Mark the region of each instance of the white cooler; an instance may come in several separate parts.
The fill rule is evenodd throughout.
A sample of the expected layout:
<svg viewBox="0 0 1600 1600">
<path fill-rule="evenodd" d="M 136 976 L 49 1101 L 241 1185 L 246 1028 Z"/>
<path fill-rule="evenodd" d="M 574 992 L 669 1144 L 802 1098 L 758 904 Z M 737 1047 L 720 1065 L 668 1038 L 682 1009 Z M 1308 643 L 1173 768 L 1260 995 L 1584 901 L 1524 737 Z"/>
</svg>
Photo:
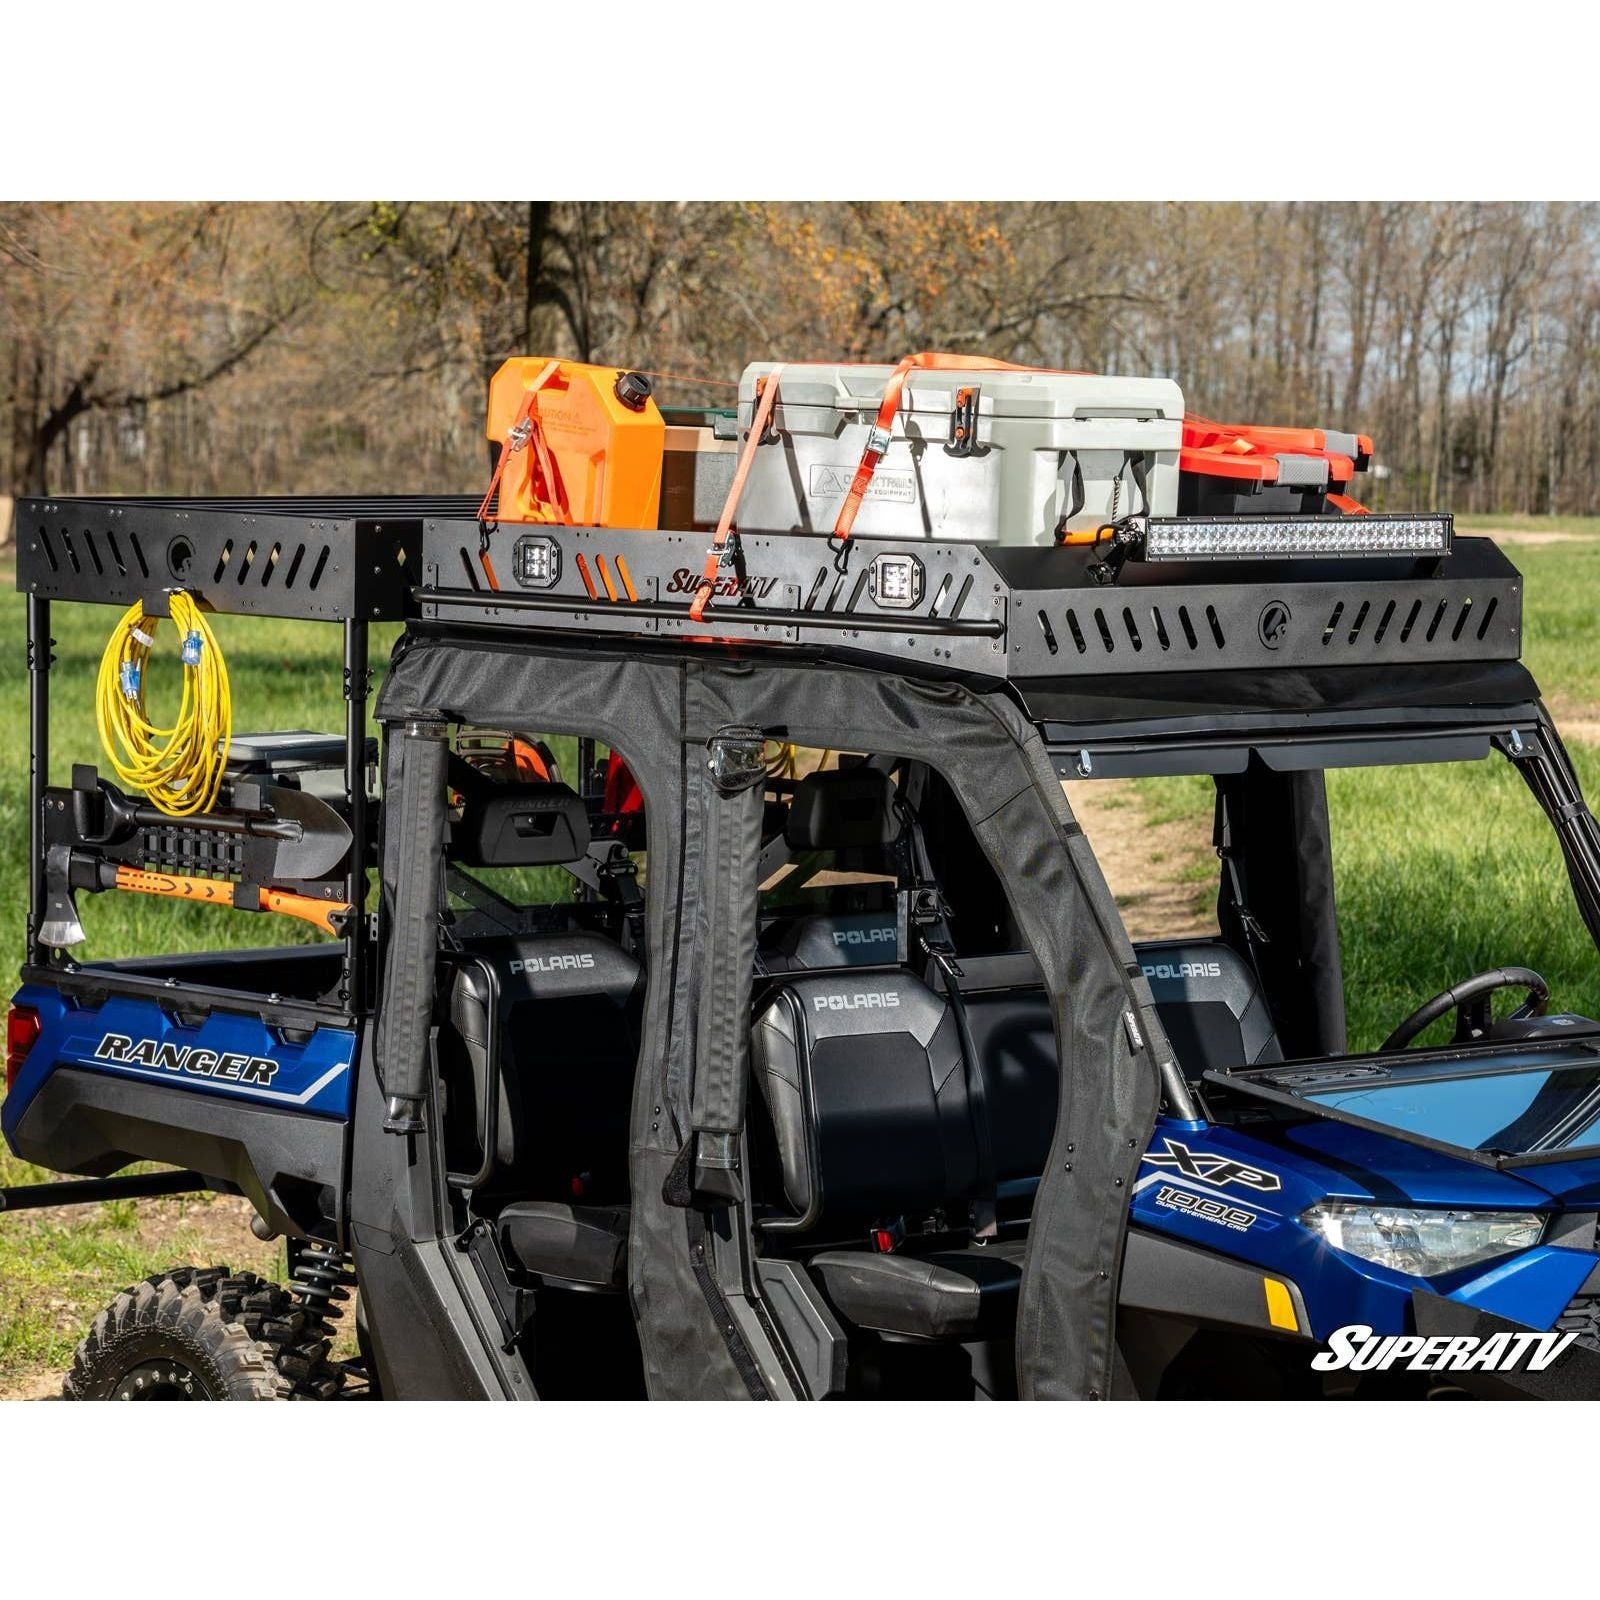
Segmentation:
<svg viewBox="0 0 1600 1600">
<path fill-rule="evenodd" d="M 890 445 L 877 467 L 852 529 L 857 535 L 1052 545 L 1063 532 L 1094 529 L 1116 516 L 1176 514 L 1184 400 L 1177 384 L 1168 380 L 1047 372 L 912 370 L 907 377 Z M 757 449 L 736 519 L 745 530 L 830 533 L 861 457 L 892 369 L 886 365 L 806 364 L 784 367 L 773 422 L 780 438 Z M 747 434 L 755 406 L 755 383 L 775 365 L 761 361 L 745 368 L 738 393 L 740 431 Z M 972 389 L 970 451 L 954 439 L 958 390 Z"/>
</svg>

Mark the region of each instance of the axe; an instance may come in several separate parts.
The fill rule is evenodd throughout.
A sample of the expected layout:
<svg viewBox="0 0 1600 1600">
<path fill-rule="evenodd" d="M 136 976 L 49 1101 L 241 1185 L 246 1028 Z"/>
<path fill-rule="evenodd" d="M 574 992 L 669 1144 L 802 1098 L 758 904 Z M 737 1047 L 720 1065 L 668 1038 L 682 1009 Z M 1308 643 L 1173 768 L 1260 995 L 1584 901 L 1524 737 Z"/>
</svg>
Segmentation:
<svg viewBox="0 0 1600 1600">
<path fill-rule="evenodd" d="M 267 911 L 305 921 L 334 936 L 343 934 L 351 908 L 348 904 L 322 900 L 290 891 L 181 874 L 147 870 L 110 862 L 60 843 L 46 852 L 46 910 L 39 934 L 41 943 L 52 948 L 67 948 L 86 939 L 76 907 L 75 890 L 98 892 L 113 889 L 252 911 Z"/>
</svg>

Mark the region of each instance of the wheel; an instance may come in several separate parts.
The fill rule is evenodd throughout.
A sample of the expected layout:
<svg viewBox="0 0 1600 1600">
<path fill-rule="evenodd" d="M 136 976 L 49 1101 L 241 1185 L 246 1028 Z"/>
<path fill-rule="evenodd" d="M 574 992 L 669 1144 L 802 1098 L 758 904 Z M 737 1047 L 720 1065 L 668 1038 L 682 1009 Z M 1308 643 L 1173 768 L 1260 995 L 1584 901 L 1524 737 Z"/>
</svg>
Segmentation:
<svg viewBox="0 0 1600 1600">
<path fill-rule="evenodd" d="M 123 1290 L 95 1320 L 75 1353 L 72 1368 L 62 1387 L 65 1400 L 270 1400 L 334 1398 L 343 1383 L 343 1371 L 327 1361 L 329 1344 L 286 1289 L 250 1273 L 230 1273 L 226 1267 L 176 1268 Z"/>
</svg>

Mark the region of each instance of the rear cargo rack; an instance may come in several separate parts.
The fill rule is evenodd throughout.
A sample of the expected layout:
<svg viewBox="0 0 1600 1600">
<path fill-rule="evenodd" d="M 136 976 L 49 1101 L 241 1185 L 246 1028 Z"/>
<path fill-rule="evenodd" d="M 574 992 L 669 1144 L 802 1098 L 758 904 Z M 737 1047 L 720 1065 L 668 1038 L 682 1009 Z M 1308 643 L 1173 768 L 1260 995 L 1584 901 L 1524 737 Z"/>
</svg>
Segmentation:
<svg viewBox="0 0 1600 1600">
<path fill-rule="evenodd" d="M 423 516 L 433 513 L 462 514 L 473 504 L 464 497 L 291 497 L 266 499 L 37 498 L 17 501 L 17 588 L 28 596 L 28 660 L 30 679 L 30 887 L 28 941 L 30 967 L 72 974 L 82 970 L 40 938 L 48 899 L 44 820 L 49 768 L 51 603 L 61 601 L 144 607 L 150 615 L 166 614 L 168 593 L 181 588 L 211 612 L 339 623 L 341 627 L 345 728 L 337 759 L 324 747 L 321 760 L 341 764 L 350 843 L 343 872 L 345 902 L 358 910 L 347 919 L 336 999 L 328 1008 L 348 1017 L 366 1010 L 369 970 L 367 766 L 373 754 L 366 732 L 370 692 L 369 625 L 377 621 L 400 621 L 415 611 L 410 597 L 419 571 Z M 172 859 L 219 873 L 238 867 L 232 858 L 194 855 L 205 827 L 202 818 L 192 829 L 175 828 L 158 840 Z M 158 985 L 156 979 L 97 974 L 94 981 L 133 990 Z"/>
</svg>

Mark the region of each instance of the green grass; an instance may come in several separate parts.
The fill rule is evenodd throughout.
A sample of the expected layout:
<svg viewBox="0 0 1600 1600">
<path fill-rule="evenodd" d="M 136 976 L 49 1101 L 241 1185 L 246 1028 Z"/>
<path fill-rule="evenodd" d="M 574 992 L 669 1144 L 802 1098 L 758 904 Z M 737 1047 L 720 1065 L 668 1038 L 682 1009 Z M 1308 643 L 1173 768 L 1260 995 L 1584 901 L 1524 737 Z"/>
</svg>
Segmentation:
<svg viewBox="0 0 1600 1600">
<path fill-rule="evenodd" d="M 1553 832 L 1517 774 L 1498 756 L 1487 762 L 1423 768 L 1350 770 L 1330 773 L 1328 783 L 1351 1048 L 1374 1048 L 1405 1015 L 1426 998 L 1474 973 L 1509 964 L 1530 966 L 1550 981 L 1554 1007 L 1600 1017 L 1600 962 L 1578 914 Z M 1600 782 L 1600 758 L 1589 747 L 1573 747 L 1573 757 L 1588 793 Z M 1443 1021 L 1428 1038 L 1448 1037 L 1449 1024 Z"/>
<path fill-rule="evenodd" d="M 1538 681 L 1547 700 L 1556 705 L 1564 716 L 1579 714 L 1591 720 L 1600 719 L 1600 542 L 1509 546 L 1508 553 L 1525 578 L 1524 659 Z"/>
<path fill-rule="evenodd" d="M 1466 532 L 1488 529 L 1524 532 L 1557 532 L 1600 538 L 1600 517 L 1574 516 L 1546 516 L 1521 513 L 1457 513 L 1454 518 L 1457 528 Z"/>
</svg>

